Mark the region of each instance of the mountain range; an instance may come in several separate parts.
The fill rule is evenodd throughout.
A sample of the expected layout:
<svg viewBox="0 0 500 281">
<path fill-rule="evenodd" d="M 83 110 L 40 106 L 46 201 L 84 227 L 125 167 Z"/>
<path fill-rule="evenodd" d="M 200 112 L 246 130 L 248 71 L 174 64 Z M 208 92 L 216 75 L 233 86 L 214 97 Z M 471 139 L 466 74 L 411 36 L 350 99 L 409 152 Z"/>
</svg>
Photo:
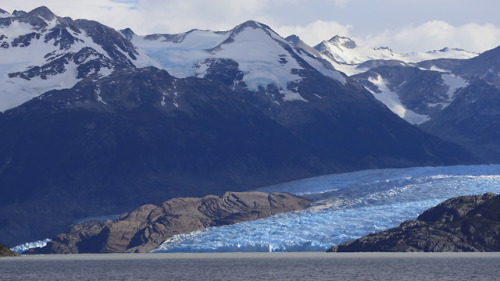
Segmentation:
<svg viewBox="0 0 500 281">
<path fill-rule="evenodd" d="M 337 65 L 355 62 L 326 55 L 328 48 L 309 47 L 297 37 L 283 38 L 267 25 L 253 21 L 245 22 L 228 31 L 193 30 L 180 34 L 156 34 L 139 36 L 129 29 L 118 31 L 94 21 L 58 17 L 44 6 L 29 12 L 0 13 L 0 122 L 0 183 L 2 194 L 0 201 L 0 241 L 10 245 L 59 233 L 74 221 L 82 218 L 121 213 L 147 203 L 158 204 L 170 198 L 223 193 L 228 190 L 239 191 L 316 175 L 374 168 L 464 164 L 499 160 L 493 157 L 484 161 L 483 142 L 489 142 L 488 151 L 498 152 L 497 88 L 494 76 L 488 76 L 488 63 L 494 64 L 497 54 L 494 50 L 466 60 L 457 59 L 476 55 L 463 51 L 450 49 L 425 57 L 437 60 L 392 65 L 396 57 L 389 63 L 366 63 L 377 67 L 349 78 Z M 423 100 L 417 97 L 428 93 L 408 86 L 399 91 L 386 81 L 406 82 L 411 78 L 418 82 L 421 76 L 440 87 L 428 86 L 437 97 Z M 389 103 L 399 100 L 402 108 L 422 117 L 418 128 L 401 118 Z M 481 138 L 474 136 L 470 129 L 453 121 L 468 108 L 464 123 L 474 116 L 469 126 L 481 131 Z M 452 66 L 449 72 L 424 70 L 420 63 L 436 67 Z M 337 38 L 344 48 L 355 49 L 353 40 Z M 445 126 L 455 133 L 438 137 L 441 126 Z M 478 112 L 485 103 L 491 104 L 491 111 Z M 466 101 L 471 98 L 479 101 L 475 106 Z M 441 107 L 432 107 L 429 103 L 441 103 Z M 377 97 L 380 92 L 390 100 Z"/>
<path fill-rule="evenodd" d="M 426 61 L 438 59 L 469 59 L 477 56 L 478 54 L 455 48 L 444 48 L 440 50 L 435 50 L 427 52 L 399 53 L 392 50 L 388 47 L 377 47 L 361 45 L 349 38 L 336 35 L 330 39 L 324 41 L 313 47 L 319 54 L 323 58 L 329 61 L 336 69 L 340 70 L 349 75 L 359 74 L 377 66 L 388 65 L 410 65 Z"/>
</svg>

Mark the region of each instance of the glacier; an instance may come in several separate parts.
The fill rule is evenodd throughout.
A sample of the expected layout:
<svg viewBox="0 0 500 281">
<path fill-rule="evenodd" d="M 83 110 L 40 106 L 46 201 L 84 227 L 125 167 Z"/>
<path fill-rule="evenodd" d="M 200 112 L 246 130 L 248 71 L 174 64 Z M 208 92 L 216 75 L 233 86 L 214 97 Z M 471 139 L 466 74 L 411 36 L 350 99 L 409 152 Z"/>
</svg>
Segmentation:
<svg viewBox="0 0 500 281">
<path fill-rule="evenodd" d="M 46 246 L 49 241 L 50 243 L 51 239 L 47 238 L 46 239 L 32 242 L 28 242 L 20 245 L 18 245 L 10 249 L 14 252 L 21 254 L 26 251 L 30 249 L 37 248 L 42 248 Z"/>
<path fill-rule="evenodd" d="M 224 226 L 207 228 L 202 230 L 175 236 L 169 239 L 153 252 L 268 252 L 291 251 L 324 251 L 331 246 L 375 232 L 396 226 L 408 219 L 415 219 L 420 213 L 451 197 L 482 194 L 487 192 L 500 193 L 500 165 L 478 165 L 474 166 L 426 167 L 395 169 L 383 169 L 322 176 L 262 188 L 257 191 L 274 192 L 287 192 L 313 200 L 313 206 L 307 210 L 280 214 L 264 219 Z"/>
</svg>

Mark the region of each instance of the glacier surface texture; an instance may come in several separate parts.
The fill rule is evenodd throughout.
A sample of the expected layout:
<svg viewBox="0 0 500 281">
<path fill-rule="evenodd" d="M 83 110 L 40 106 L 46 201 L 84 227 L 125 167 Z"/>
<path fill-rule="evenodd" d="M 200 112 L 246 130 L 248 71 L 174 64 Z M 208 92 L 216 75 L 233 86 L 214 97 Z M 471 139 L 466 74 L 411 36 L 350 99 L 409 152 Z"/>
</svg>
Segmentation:
<svg viewBox="0 0 500 281">
<path fill-rule="evenodd" d="M 260 220 L 219 227 L 214 227 L 186 234 L 175 236 L 164 242 L 155 252 L 200 252 L 293 251 L 323 251 L 334 245 L 372 233 L 396 226 L 408 219 L 414 219 L 425 210 L 449 198 L 458 196 L 482 194 L 487 192 L 500 193 L 500 165 L 479 165 L 477 166 L 430 167 L 415 168 L 371 170 L 350 173 L 330 175 L 295 181 L 259 189 L 267 192 L 280 191 L 299 195 L 314 201 L 313 206 L 307 210 L 282 214 Z"/>
</svg>

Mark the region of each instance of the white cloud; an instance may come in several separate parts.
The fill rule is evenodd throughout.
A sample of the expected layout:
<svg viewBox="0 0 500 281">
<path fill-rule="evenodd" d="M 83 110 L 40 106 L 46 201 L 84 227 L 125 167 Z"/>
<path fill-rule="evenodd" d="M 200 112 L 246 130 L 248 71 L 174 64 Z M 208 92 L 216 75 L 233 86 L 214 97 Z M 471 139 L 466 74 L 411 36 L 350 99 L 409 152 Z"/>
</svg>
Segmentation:
<svg viewBox="0 0 500 281">
<path fill-rule="evenodd" d="M 81 18 L 92 19 L 118 29 L 130 27 L 138 34 L 161 33 L 179 33 L 194 29 L 228 30 L 247 20 L 256 20 L 268 24 L 276 23 L 282 25 L 292 22 L 296 24 L 305 20 L 297 16 L 296 12 L 312 20 L 316 9 L 326 9 L 334 7 L 344 7 L 350 0 L 254 0 L 237 1 L 231 0 L 146 0 L 88 0 L 84 1 L 46 0 L 42 3 L 38 0 L 25 0 L 1 4 L 1 8 L 11 11 L 17 9 L 29 11 L 41 5 L 46 5 L 57 15 L 71 17 L 75 19 Z M 294 11 L 293 15 L 287 14 L 290 10 Z"/>
<path fill-rule="evenodd" d="M 134 9 L 134 2 L 132 1 L 95 0 L 77 1 L 57 0 L 47 0 L 42 3 L 38 0 L 24 0 L 22 1 L 10 1 L 4 4 L 1 4 L 1 8 L 9 12 L 16 10 L 30 11 L 42 5 L 45 5 L 58 16 L 67 17 L 71 17 L 74 19 L 88 19 L 95 20 L 115 28 L 121 28 L 125 22 L 137 22 L 139 19 Z"/>
<path fill-rule="evenodd" d="M 303 26 L 279 26 L 274 29 L 281 35 L 285 37 L 294 34 L 299 36 L 303 41 L 312 46 L 316 45 L 322 41 L 327 40 L 336 35 L 349 36 L 350 31 L 353 27 L 350 25 L 344 25 L 334 21 L 316 21 Z"/>
<path fill-rule="evenodd" d="M 196 28 L 201 29 L 224 30 L 230 29 L 236 25 L 250 19 L 254 19 L 258 20 L 260 12 L 267 7 L 269 0 L 248 0 L 244 1 L 224 0 L 215 0 L 211 1 L 201 0 L 192 0 L 188 1 L 184 0 L 141 0 L 137 7 L 137 12 L 142 20 L 135 28 L 140 33 L 160 32 L 171 33 L 184 32 L 188 30 Z"/>
<path fill-rule="evenodd" d="M 280 34 L 285 37 L 292 34 L 298 35 L 301 39 L 310 45 L 313 46 L 324 40 L 327 40 L 336 35 L 347 36 L 364 45 L 373 46 L 387 46 L 398 52 L 429 51 L 441 49 L 445 47 L 456 48 L 461 48 L 470 51 L 481 52 L 494 48 L 500 45 L 500 28 L 490 23 L 484 24 L 470 23 L 459 26 L 454 26 L 444 21 L 430 21 L 417 26 L 412 26 L 395 30 L 388 30 L 362 37 L 355 35 L 356 28 L 354 26 L 342 24 L 334 21 L 317 21 L 304 25 L 284 25 L 275 27 L 275 30 Z"/>
<path fill-rule="evenodd" d="M 344 7 L 348 4 L 347 3 L 351 1 L 352 0 L 325 0 L 328 2 L 334 2 L 332 3 L 339 7 Z"/>
<path fill-rule="evenodd" d="M 42 3 L 59 16 L 69 16 L 75 19 L 82 18 L 96 20 L 116 29 L 131 28 L 138 34 L 163 33 L 179 33 L 193 29 L 228 30 L 245 21 L 252 19 L 268 24 L 284 37 L 293 34 L 300 36 L 306 43 L 313 45 L 337 35 L 349 36 L 363 45 L 388 46 L 399 52 L 424 51 L 449 47 L 455 47 L 480 52 L 496 47 L 500 42 L 500 29 L 498 22 L 485 23 L 480 15 L 472 12 L 468 14 L 469 23 L 462 21 L 461 25 L 452 25 L 445 21 L 428 21 L 424 23 L 405 27 L 411 19 L 378 16 L 376 23 L 386 23 L 376 27 L 382 29 L 389 25 L 395 27 L 379 32 L 366 30 L 375 25 L 373 15 L 380 15 L 376 12 L 390 11 L 400 1 L 390 0 L 380 0 L 376 6 L 377 11 L 373 11 L 373 2 L 349 0 L 247 0 L 243 1 L 223 0 L 91 0 L 82 1 L 46 0 Z M 22 1 L 4 1 L 0 7 L 10 12 L 17 8 L 28 11 L 41 5 L 40 0 L 24 0 Z M 473 5 L 471 0 L 464 1 L 464 6 L 454 5 L 455 14 L 460 14 L 461 10 L 472 9 L 480 4 Z M 417 10 L 418 0 L 405 0 L 415 8 L 412 14 L 428 14 L 429 5 L 424 5 L 425 10 Z M 369 11 L 364 8 L 368 2 L 372 5 Z M 342 19 L 336 18 L 333 14 L 344 17 Z M 413 22 L 420 22 L 413 17 Z M 440 10 L 432 7 L 432 11 Z M 369 36 L 364 35 L 371 32 Z"/>
<path fill-rule="evenodd" d="M 379 46 L 381 45 L 390 47 L 397 51 L 405 52 L 416 51 L 424 51 L 440 49 L 444 47 L 456 47 L 471 51 L 482 52 L 486 50 L 494 48 L 500 44 L 500 29 L 492 24 L 484 24 L 470 23 L 459 26 L 455 26 L 443 21 L 430 21 L 414 27 L 408 27 L 398 30 L 387 30 L 379 34 L 374 34 L 363 39 L 364 44 Z"/>
</svg>

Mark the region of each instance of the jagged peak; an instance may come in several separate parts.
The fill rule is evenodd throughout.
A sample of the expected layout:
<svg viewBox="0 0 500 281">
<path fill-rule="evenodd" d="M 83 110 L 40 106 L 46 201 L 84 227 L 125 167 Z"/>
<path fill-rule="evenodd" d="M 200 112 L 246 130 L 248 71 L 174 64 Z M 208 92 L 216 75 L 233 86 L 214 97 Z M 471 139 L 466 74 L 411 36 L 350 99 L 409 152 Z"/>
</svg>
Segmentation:
<svg viewBox="0 0 500 281">
<path fill-rule="evenodd" d="M 299 36 L 295 35 L 291 35 L 287 37 L 284 39 L 296 48 L 300 50 L 302 50 L 314 56 L 319 58 L 321 56 L 316 49 L 313 48 L 303 41 L 301 40 Z"/>
<path fill-rule="evenodd" d="M 206 32 L 211 32 L 215 34 L 229 34 L 228 39 L 221 44 L 232 42 L 233 38 L 241 32 L 247 28 L 260 29 L 269 34 L 273 33 L 277 34 L 267 25 L 253 20 L 249 20 L 245 22 L 238 25 L 232 29 L 227 31 L 216 31 L 200 29 L 192 29 L 186 32 L 174 34 L 166 34 L 158 33 L 146 35 L 145 34 L 144 39 L 149 40 L 162 40 L 171 42 L 176 43 L 180 43 L 190 34 L 197 31 Z M 125 30 L 120 33 L 124 34 Z"/>
<path fill-rule="evenodd" d="M 12 13 L 12 17 L 21 22 L 27 23 L 37 28 L 37 29 L 41 29 L 47 27 L 50 22 L 58 18 L 51 10 L 44 6 L 39 7 L 34 9 L 29 12 L 27 12 L 20 10 L 16 10 Z"/>
<path fill-rule="evenodd" d="M 32 17 L 37 16 L 49 21 L 55 18 L 56 16 L 52 11 L 45 6 L 41 6 L 39 7 L 34 9 L 28 13 L 26 15 Z"/>
<path fill-rule="evenodd" d="M 431 51 L 429 52 L 448 52 L 452 51 L 465 52 L 469 52 L 469 51 L 459 48 L 453 48 L 445 47 L 439 50 Z"/>
<path fill-rule="evenodd" d="M 342 46 L 346 48 L 353 49 L 357 47 L 356 42 L 351 39 L 347 37 L 337 35 L 328 40 L 328 42 L 333 44 Z"/>
<path fill-rule="evenodd" d="M 281 41 L 280 44 L 290 44 L 280 36 L 267 25 L 253 20 L 250 20 L 243 23 L 236 26 L 236 27 L 229 31 L 230 34 L 226 40 L 225 40 L 217 46 L 211 49 L 210 51 L 214 51 L 220 48 L 220 46 L 234 42 L 235 37 L 242 32 L 248 28 L 256 29 L 260 29 L 270 37 L 277 41 Z"/>
<path fill-rule="evenodd" d="M 1 9 L 0 10 L 0 19 L 6 18 L 10 18 L 14 16 L 13 15 Z"/>
<path fill-rule="evenodd" d="M 183 42 L 186 37 L 190 34 L 197 31 L 204 32 L 208 32 L 216 34 L 225 34 L 229 32 L 230 31 L 216 31 L 197 29 L 192 29 L 186 32 L 174 34 L 158 33 L 145 35 L 143 38 L 147 40 L 159 40 L 176 43 L 180 43 Z"/>
<path fill-rule="evenodd" d="M 25 15 L 28 13 L 22 10 L 14 10 L 12 14 L 12 15 L 16 17 L 20 17 Z"/>
<path fill-rule="evenodd" d="M 254 20 L 249 20 L 245 22 L 244 22 L 236 27 L 248 27 L 259 28 L 263 28 L 270 29 L 270 27 L 262 23 L 258 22 Z"/>
<path fill-rule="evenodd" d="M 248 21 L 238 25 L 234 28 L 231 31 L 232 34 L 237 34 L 246 29 L 246 28 L 261 29 L 265 31 L 266 31 L 266 33 L 270 32 L 274 32 L 275 33 L 268 25 L 252 20 L 248 20 Z"/>
<path fill-rule="evenodd" d="M 132 39 L 134 35 L 136 35 L 133 30 L 129 28 L 124 28 L 126 29 L 120 30 L 120 32 L 127 40 L 131 40 Z"/>
<path fill-rule="evenodd" d="M 296 45 L 303 42 L 300 38 L 299 36 L 293 34 L 289 36 L 284 39 L 293 45 Z"/>
</svg>

